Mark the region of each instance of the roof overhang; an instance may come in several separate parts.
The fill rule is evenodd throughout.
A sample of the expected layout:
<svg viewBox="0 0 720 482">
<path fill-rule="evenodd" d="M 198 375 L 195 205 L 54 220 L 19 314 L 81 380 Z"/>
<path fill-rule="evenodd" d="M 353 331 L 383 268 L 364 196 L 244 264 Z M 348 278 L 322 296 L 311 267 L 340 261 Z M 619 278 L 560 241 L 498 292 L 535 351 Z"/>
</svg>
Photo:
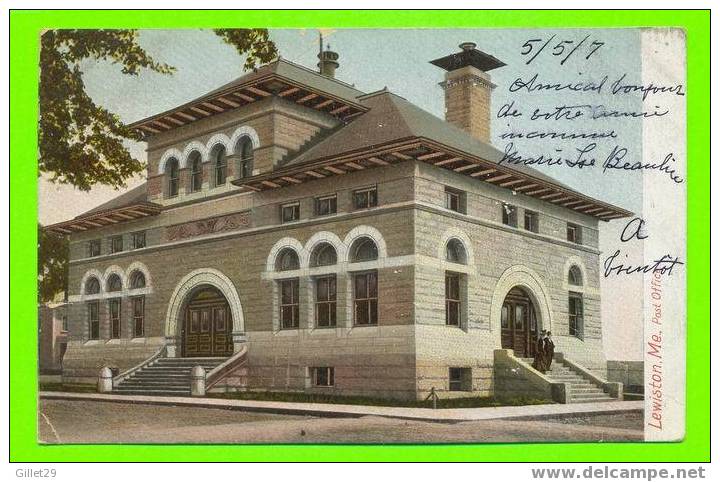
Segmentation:
<svg viewBox="0 0 720 482">
<path fill-rule="evenodd" d="M 88 231 L 94 229 L 140 219 L 159 214 L 162 210 L 162 206 L 152 203 L 139 203 L 122 207 L 88 214 L 66 221 L 44 227 L 48 231 L 64 235 L 75 233 Z"/>
<path fill-rule="evenodd" d="M 300 184 L 318 179 L 340 175 L 381 166 L 391 165 L 410 160 L 420 161 L 525 195 L 606 221 L 633 215 L 629 211 L 595 199 L 560 185 L 515 169 L 465 153 L 425 138 L 410 138 L 384 145 L 300 164 L 296 165 L 291 164 L 267 173 L 233 181 L 235 185 L 257 192 L 275 189 Z"/>
<path fill-rule="evenodd" d="M 273 72 L 265 75 L 212 93 L 175 108 L 131 124 L 128 127 L 141 131 L 145 137 L 172 130 L 197 121 L 233 110 L 264 99 L 271 96 L 276 96 L 306 107 L 328 114 L 342 121 L 346 121 L 368 110 L 366 106 L 300 83 Z"/>
</svg>

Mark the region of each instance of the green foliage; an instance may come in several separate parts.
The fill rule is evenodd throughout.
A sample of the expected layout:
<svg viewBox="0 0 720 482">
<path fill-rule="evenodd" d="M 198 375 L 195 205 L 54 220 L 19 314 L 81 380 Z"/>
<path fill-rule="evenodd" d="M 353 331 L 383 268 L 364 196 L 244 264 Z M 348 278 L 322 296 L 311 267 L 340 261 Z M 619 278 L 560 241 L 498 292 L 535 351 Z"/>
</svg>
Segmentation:
<svg viewBox="0 0 720 482">
<path fill-rule="evenodd" d="M 83 60 L 106 61 L 119 65 L 122 74 L 137 75 L 143 68 L 164 74 L 173 73 L 174 67 L 155 61 L 138 43 L 137 30 L 48 30 L 41 36 L 39 105 L 40 113 L 38 130 L 39 140 L 39 172 L 47 175 L 52 182 L 70 184 L 86 192 L 98 183 L 121 188 L 127 179 L 143 170 L 143 163 L 132 157 L 123 144 L 127 140 L 140 140 L 140 135 L 122 123 L 117 115 L 96 104 L 86 93 L 81 66 Z M 246 68 L 253 68 L 259 62 L 267 62 L 276 56 L 277 50 L 266 29 L 219 29 L 214 32 L 242 53 L 247 53 Z"/>
<path fill-rule="evenodd" d="M 266 392 L 245 392 L 209 393 L 208 397 L 215 398 L 306 403 L 320 403 L 377 406 L 387 406 L 421 408 L 433 408 L 432 400 L 409 401 L 357 396 L 346 396 L 327 394 L 296 392 Z M 553 401 L 521 397 L 502 399 L 491 397 L 465 397 L 463 398 L 441 398 L 437 404 L 437 408 L 468 408 L 549 404 L 555 403 Z"/>
<path fill-rule="evenodd" d="M 40 303 L 51 301 L 55 295 L 64 291 L 67 292 L 68 269 L 68 252 L 69 246 L 67 237 L 55 234 L 46 230 L 38 222 L 38 300 Z"/>
<path fill-rule="evenodd" d="M 171 73 L 172 67 L 156 62 L 137 44 L 137 33 L 133 30 L 49 30 L 41 36 L 40 66 L 39 171 L 48 174 L 51 181 L 70 184 L 87 192 L 94 184 L 101 183 L 116 187 L 124 186 L 124 180 L 143 170 L 143 163 L 132 157 L 123 144 L 125 139 L 140 140 L 139 135 L 122 123 L 117 115 L 96 104 L 86 93 L 80 64 L 84 59 L 107 60 L 120 65 L 123 74 L 136 75 L 144 67 L 162 73 Z"/>
<path fill-rule="evenodd" d="M 276 46 L 269 38 L 269 32 L 265 29 L 214 29 L 215 34 L 219 36 L 227 43 L 235 47 L 240 55 L 247 54 L 244 69 L 249 70 L 253 69 L 259 64 L 263 64 L 271 61 L 277 57 L 278 52 Z"/>
</svg>

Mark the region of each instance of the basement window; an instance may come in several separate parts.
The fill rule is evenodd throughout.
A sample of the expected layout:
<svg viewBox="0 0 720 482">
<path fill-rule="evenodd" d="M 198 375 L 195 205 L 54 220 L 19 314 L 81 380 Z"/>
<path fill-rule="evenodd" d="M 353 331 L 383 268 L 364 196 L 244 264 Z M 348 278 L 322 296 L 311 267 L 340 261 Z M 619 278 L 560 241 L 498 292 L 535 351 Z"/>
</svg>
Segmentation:
<svg viewBox="0 0 720 482">
<path fill-rule="evenodd" d="M 449 391 L 472 391 L 472 373 L 471 368 L 463 367 L 449 367 Z"/>
<path fill-rule="evenodd" d="M 312 380 L 313 386 L 320 387 L 330 387 L 334 386 L 334 367 L 311 367 Z"/>
</svg>

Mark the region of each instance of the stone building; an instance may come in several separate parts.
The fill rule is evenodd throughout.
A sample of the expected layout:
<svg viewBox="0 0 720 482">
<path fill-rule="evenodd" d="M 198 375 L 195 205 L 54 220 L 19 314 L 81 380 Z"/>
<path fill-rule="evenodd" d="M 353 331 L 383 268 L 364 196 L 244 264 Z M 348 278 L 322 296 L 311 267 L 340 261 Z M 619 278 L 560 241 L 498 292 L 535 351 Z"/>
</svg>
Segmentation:
<svg viewBox="0 0 720 482">
<path fill-rule="evenodd" d="M 319 73 L 281 58 L 193 101 L 132 124 L 147 140 L 147 182 L 77 218 L 48 227 L 70 237 L 69 302 L 69 340 L 63 368 L 66 381 L 91 382 L 103 365 L 114 369 L 116 391 L 132 393 L 189 393 L 187 378 L 192 365 L 204 366 L 209 390 L 297 391 L 407 399 L 425 398 L 433 387 L 441 396 L 538 395 L 564 401 L 607 398 L 618 390 L 607 382 L 600 313 L 598 223 L 631 213 L 582 194 L 533 169 L 498 163 L 503 154 L 489 144 L 491 81 L 488 72 L 505 64 L 467 43 L 458 52 L 432 62 L 447 71 L 444 88 L 447 114 L 444 122 L 388 90 L 365 93 L 333 77 L 339 55 L 326 51 L 320 53 Z M 558 361 L 552 373 L 541 374 L 528 365 L 540 330 L 552 330 Z"/>
</svg>

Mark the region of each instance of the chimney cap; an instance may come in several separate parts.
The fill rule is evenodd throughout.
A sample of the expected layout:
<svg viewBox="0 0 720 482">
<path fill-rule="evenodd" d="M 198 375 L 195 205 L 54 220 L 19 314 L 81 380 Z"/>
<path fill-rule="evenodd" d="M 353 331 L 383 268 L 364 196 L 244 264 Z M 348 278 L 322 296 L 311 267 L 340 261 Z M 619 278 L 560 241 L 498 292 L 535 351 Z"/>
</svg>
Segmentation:
<svg viewBox="0 0 720 482">
<path fill-rule="evenodd" d="M 468 66 L 472 66 L 484 72 L 507 65 L 505 63 L 491 55 L 476 49 L 477 44 L 473 42 L 464 42 L 459 45 L 461 51 L 447 56 L 430 61 L 430 63 L 448 71 L 453 71 Z"/>
</svg>

